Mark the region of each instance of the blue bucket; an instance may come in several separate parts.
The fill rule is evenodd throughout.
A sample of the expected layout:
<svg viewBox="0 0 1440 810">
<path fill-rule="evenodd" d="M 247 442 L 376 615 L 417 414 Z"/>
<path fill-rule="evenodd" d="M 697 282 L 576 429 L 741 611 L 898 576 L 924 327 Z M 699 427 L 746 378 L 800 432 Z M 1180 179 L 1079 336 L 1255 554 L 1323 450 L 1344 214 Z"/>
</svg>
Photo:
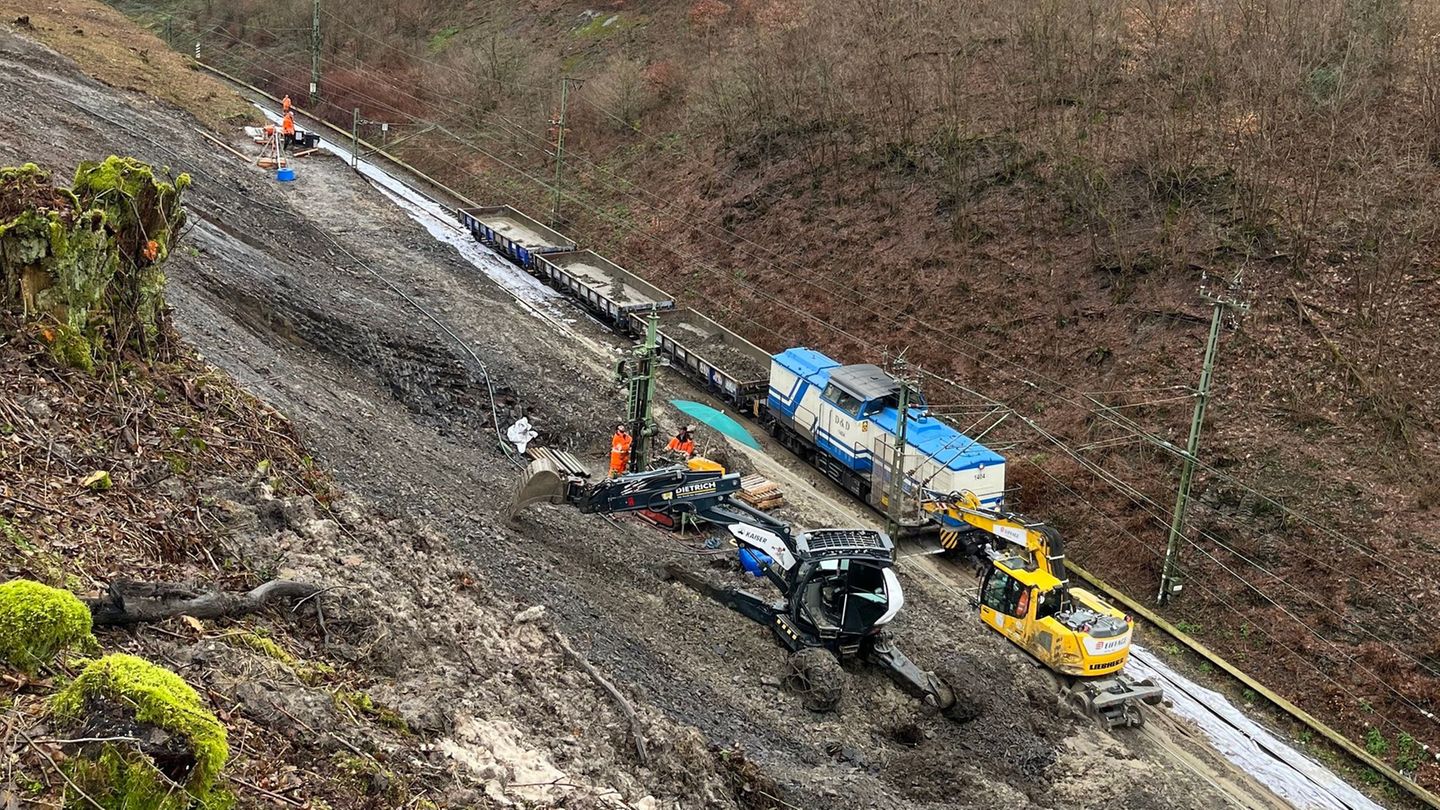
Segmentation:
<svg viewBox="0 0 1440 810">
<path fill-rule="evenodd" d="M 279 168 L 276 173 L 276 180 L 282 182 L 292 182 L 297 178 L 293 168 L 285 167 L 283 168 Z"/>
</svg>

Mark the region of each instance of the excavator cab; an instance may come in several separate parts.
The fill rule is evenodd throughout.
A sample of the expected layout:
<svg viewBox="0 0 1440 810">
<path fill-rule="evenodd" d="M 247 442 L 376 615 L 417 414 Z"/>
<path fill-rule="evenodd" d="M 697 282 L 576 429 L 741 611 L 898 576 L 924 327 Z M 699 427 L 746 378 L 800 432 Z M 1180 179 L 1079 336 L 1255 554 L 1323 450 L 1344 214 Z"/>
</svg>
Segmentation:
<svg viewBox="0 0 1440 810">
<path fill-rule="evenodd" d="M 870 561 L 851 559 L 823 560 L 802 568 L 799 575 L 805 578 L 796 586 L 800 597 L 795 601 L 798 619 L 813 628 L 816 636 L 857 639 L 880 632 L 898 610 L 891 605 L 903 597 L 891 569 Z"/>
<path fill-rule="evenodd" d="M 1064 587 L 1053 575 L 1029 565 L 1023 558 L 1013 557 L 995 561 L 986 571 L 980 590 L 980 616 L 982 621 L 1063 674 L 1086 678 L 1108 674 L 1121 668 L 1128 656 L 1131 625 L 1123 615 L 1103 603 L 1089 604 Z"/>
</svg>

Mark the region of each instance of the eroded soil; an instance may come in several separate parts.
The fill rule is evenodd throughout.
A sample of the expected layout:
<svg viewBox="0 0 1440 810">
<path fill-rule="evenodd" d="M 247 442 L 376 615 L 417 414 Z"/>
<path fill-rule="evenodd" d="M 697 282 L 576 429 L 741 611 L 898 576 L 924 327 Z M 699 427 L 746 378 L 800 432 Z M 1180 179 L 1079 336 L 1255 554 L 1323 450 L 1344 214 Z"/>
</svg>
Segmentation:
<svg viewBox="0 0 1440 810">
<path fill-rule="evenodd" d="M 785 658 L 763 630 L 654 573 L 677 559 L 718 580 L 739 579 L 732 566 L 707 557 L 696 541 L 554 507 L 535 508 L 514 524 L 502 519 L 516 470 L 498 446 L 492 429 L 524 409 L 547 443 L 569 447 L 597 462 L 623 403 L 612 382 L 605 338 L 572 339 L 519 304 L 451 249 L 438 243 L 336 160 L 302 162 L 297 183 L 283 186 L 199 137 L 185 113 L 90 82 L 68 61 L 15 36 L 0 36 L 0 94 L 8 101 L 0 134 L 0 163 L 30 160 L 62 170 L 79 160 L 125 153 L 195 175 L 189 245 L 168 269 L 177 325 L 208 359 L 291 418 L 320 462 L 358 495 L 428 528 L 396 533 L 340 509 L 338 518 L 311 517 L 303 499 L 275 504 L 261 487 L 220 493 L 251 553 L 343 593 L 332 641 L 373 677 L 372 692 L 397 709 L 435 755 L 434 766 L 507 786 L 500 797 L 528 805 L 604 806 L 608 789 L 627 802 L 673 806 L 930 807 L 1205 807 L 1264 804 L 1248 787 L 1222 787 L 1152 737 L 1105 735 L 1061 709 L 1049 679 L 998 639 L 979 633 L 954 587 L 909 574 L 910 601 L 896 631 L 905 650 L 985 707 L 980 718 L 962 725 L 930 713 L 875 672 L 853 671 L 840 713 L 818 716 L 773 684 Z M 594 684 L 564 662 L 548 634 L 563 634 L 636 704 L 660 754 L 647 766 L 636 761 L 623 720 Z M 261 687 L 238 668 L 231 692 L 250 716 L 286 725 L 270 701 L 293 707 L 311 698 Z M 464 343 L 465 350 L 380 278 L 391 281 Z M 502 619 L 532 606 L 545 606 L 540 620 L 516 624 Z M 742 752 L 756 770 L 733 780 L 735 757 L 711 749 Z M 493 404 L 479 364 L 483 363 L 497 394 Z M 526 781 L 556 784 L 525 794 Z M 246 149 L 237 132 L 223 137 Z"/>
</svg>

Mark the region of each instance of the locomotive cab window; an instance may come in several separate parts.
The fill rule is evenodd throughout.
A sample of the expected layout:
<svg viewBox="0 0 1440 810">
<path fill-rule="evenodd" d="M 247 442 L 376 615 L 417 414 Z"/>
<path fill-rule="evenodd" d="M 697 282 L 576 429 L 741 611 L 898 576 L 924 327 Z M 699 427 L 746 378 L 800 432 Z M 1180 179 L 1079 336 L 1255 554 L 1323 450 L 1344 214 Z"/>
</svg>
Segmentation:
<svg viewBox="0 0 1440 810">
<path fill-rule="evenodd" d="M 821 397 L 830 402 L 853 418 L 859 418 L 863 404 L 859 399 L 832 383 L 826 387 Z"/>
<path fill-rule="evenodd" d="M 890 407 L 898 407 L 898 397 L 895 395 L 888 395 L 883 397 L 872 400 L 865 404 L 864 411 L 865 416 L 871 416 L 877 414 Z"/>
</svg>

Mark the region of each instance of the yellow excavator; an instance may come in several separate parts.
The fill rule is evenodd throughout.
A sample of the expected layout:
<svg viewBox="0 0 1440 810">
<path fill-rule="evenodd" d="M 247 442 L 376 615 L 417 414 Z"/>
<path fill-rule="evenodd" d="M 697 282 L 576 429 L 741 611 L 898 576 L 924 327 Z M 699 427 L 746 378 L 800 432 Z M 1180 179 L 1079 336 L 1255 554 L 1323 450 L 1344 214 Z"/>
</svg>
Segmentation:
<svg viewBox="0 0 1440 810">
<path fill-rule="evenodd" d="M 1069 585 L 1062 539 L 1056 529 L 1014 514 L 986 510 L 972 492 L 927 499 L 924 507 L 939 518 L 943 526 L 941 544 L 951 551 L 963 551 L 986 562 L 976 602 L 982 622 L 1009 639 L 1062 679 L 1071 706 L 1111 728 L 1142 725 L 1139 704 L 1160 704 L 1163 690 L 1149 681 L 1135 681 L 1121 672 L 1129 657 L 1134 621 L 1093 593 Z"/>
</svg>

